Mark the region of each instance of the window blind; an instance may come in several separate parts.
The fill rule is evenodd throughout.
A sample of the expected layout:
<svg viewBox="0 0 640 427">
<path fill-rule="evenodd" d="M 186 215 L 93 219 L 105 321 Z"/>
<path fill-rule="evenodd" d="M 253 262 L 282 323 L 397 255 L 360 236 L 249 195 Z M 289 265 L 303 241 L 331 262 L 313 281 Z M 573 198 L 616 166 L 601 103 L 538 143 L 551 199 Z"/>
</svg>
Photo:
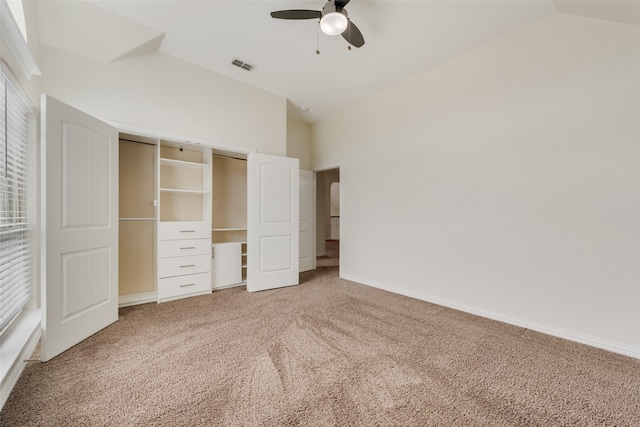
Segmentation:
<svg viewBox="0 0 640 427">
<path fill-rule="evenodd" d="M 28 116 L 30 110 L 4 73 L 0 73 L 0 331 L 4 330 L 9 323 L 17 316 L 29 301 L 31 286 L 31 244 L 32 236 L 27 215 L 27 199 L 28 183 L 27 154 Z"/>
</svg>

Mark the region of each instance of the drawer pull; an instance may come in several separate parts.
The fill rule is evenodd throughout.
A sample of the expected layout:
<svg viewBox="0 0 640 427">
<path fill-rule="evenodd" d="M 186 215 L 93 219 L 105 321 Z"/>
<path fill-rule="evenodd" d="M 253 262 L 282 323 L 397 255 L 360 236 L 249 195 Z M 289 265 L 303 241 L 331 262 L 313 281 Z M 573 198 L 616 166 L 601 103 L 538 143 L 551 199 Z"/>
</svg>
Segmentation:
<svg viewBox="0 0 640 427">
<path fill-rule="evenodd" d="M 180 247 L 180 250 L 188 250 L 195 249 L 195 247 L 193 246 L 189 247 Z"/>
<path fill-rule="evenodd" d="M 195 264 L 192 264 L 188 265 L 181 265 L 180 268 L 182 268 L 195 267 Z"/>
<path fill-rule="evenodd" d="M 189 287 L 189 286 L 193 286 L 196 284 L 194 283 L 191 283 L 187 284 L 179 285 L 180 288 Z"/>
<path fill-rule="evenodd" d="M 195 230 L 180 230 L 180 233 L 191 233 L 197 231 Z"/>
</svg>

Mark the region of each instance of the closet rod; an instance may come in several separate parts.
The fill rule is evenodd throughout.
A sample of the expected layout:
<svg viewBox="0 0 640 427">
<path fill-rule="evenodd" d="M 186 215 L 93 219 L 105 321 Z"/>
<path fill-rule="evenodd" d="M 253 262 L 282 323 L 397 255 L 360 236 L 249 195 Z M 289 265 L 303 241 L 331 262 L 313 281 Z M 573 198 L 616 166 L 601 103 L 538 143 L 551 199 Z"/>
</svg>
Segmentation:
<svg viewBox="0 0 640 427">
<path fill-rule="evenodd" d="M 119 221 L 154 221 L 157 219 L 155 218 L 119 218 Z"/>
<path fill-rule="evenodd" d="M 238 160 L 247 161 L 247 159 L 240 158 L 236 157 L 223 155 L 217 154 L 213 154 L 213 157 L 216 157 L 225 158 Z"/>
<path fill-rule="evenodd" d="M 143 144 L 154 146 L 154 147 L 158 145 L 155 143 L 144 142 L 140 141 L 132 140 L 124 138 L 119 138 L 120 141 L 124 141 Z"/>
</svg>

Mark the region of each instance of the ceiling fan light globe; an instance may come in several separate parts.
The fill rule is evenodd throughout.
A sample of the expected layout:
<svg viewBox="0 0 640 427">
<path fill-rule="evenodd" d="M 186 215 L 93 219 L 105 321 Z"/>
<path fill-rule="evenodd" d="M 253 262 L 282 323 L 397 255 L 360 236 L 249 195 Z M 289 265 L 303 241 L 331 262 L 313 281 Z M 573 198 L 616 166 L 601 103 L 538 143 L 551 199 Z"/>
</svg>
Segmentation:
<svg viewBox="0 0 640 427">
<path fill-rule="evenodd" d="M 322 32 L 328 35 L 338 35 L 343 33 L 346 29 L 348 25 L 348 21 L 347 17 L 343 14 L 339 12 L 331 12 L 322 16 L 320 21 L 320 25 Z"/>
</svg>

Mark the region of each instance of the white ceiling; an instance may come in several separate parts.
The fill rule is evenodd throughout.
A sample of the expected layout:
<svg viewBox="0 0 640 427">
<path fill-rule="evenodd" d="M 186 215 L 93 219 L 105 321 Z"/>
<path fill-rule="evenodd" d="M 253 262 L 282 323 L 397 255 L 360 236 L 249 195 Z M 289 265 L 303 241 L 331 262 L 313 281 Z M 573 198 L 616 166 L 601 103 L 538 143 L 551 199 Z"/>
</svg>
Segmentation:
<svg viewBox="0 0 640 427">
<path fill-rule="evenodd" d="M 296 120 L 312 123 L 341 110 L 363 98 L 535 19 L 555 10 L 640 25 L 640 1 L 495 1 L 475 0 L 409 1 L 393 0 L 379 1 L 352 0 L 346 7 L 350 18 L 364 34 L 365 46 L 349 50 L 341 36 L 328 36 L 318 32 L 316 20 L 293 21 L 272 19 L 270 11 L 288 9 L 322 9 L 323 0 L 270 1 L 170 0 L 159 1 L 97 0 L 39 1 L 37 5 L 40 36 L 42 43 L 104 61 L 111 61 L 156 50 L 289 99 L 288 116 Z M 257 66 L 251 73 L 230 65 L 233 57 Z M 309 107 L 309 112 L 301 113 L 297 107 Z"/>
</svg>

